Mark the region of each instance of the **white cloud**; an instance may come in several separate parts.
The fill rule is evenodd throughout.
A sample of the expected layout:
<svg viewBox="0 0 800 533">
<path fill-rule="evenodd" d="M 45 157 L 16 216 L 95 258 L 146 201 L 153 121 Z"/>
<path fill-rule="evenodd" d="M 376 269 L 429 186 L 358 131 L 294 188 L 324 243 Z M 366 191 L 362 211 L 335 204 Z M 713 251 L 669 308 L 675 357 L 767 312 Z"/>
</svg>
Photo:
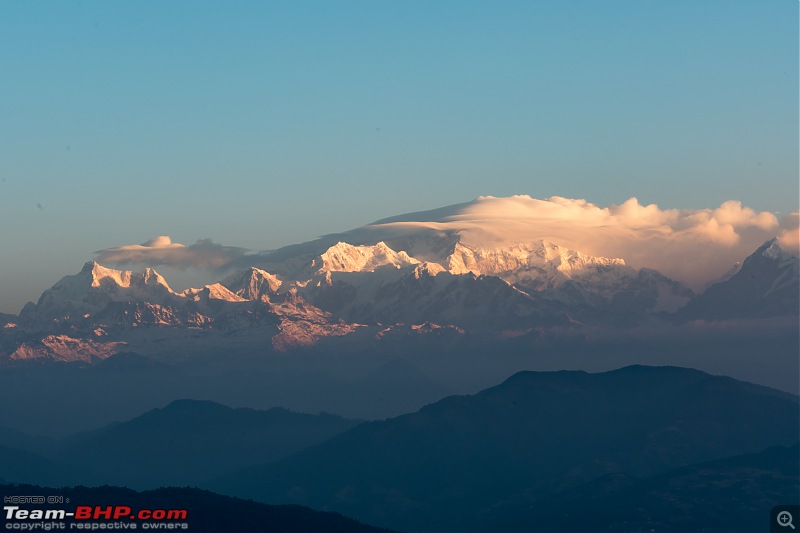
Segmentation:
<svg viewBox="0 0 800 533">
<path fill-rule="evenodd" d="M 187 246 L 179 243 L 174 243 L 169 236 L 159 236 L 140 244 L 120 246 L 97 251 L 97 261 L 104 264 L 120 265 L 141 264 L 149 266 L 156 266 L 163 265 L 181 268 L 192 267 L 200 269 L 221 269 L 246 253 L 247 249 L 216 244 L 209 239 L 199 240 L 195 243 Z"/>
<path fill-rule="evenodd" d="M 781 231 L 778 236 L 778 240 L 782 247 L 796 255 L 800 255 L 800 211 L 796 211 L 782 218 L 780 222 Z"/>
<path fill-rule="evenodd" d="M 354 244 L 373 244 L 381 240 L 404 242 L 403 236 L 427 230 L 459 233 L 464 243 L 492 248 L 544 239 L 590 255 L 622 259 L 635 268 L 653 268 L 696 289 L 719 277 L 769 239 L 777 236 L 784 248 L 797 254 L 800 247 L 799 212 L 794 212 L 779 219 L 771 212 L 757 212 L 738 201 L 726 201 L 716 208 L 698 209 L 663 209 L 655 204 L 643 205 L 634 197 L 616 205 L 601 207 L 582 199 L 555 197 L 540 200 L 525 195 L 506 198 L 481 197 L 472 202 L 389 219 L 402 221 L 379 223 L 290 248 L 280 254 L 281 261 L 297 255 L 322 253 L 327 247 L 341 240 Z M 159 265 L 181 268 L 190 267 L 216 271 L 271 263 L 269 254 L 248 255 L 246 249 L 226 246 L 203 240 L 187 246 L 173 242 L 169 237 L 160 236 L 138 245 L 122 246 L 99 251 L 97 258 L 101 263 Z M 443 251 L 435 246 L 430 253 Z"/>
<path fill-rule="evenodd" d="M 743 205 L 738 201 L 726 201 L 716 209 L 662 209 L 655 204 L 643 205 L 634 197 L 616 205 L 601 207 L 584 200 L 555 197 L 542 200 L 522 195 L 507 198 L 480 197 L 473 202 L 456 206 L 450 211 L 437 210 L 435 217 L 417 222 L 396 222 L 376 225 L 372 228 L 407 232 L 416 227 L 424 227 L 440 231 L 457 231 L 465 243 L 486 247 L 497 247 L 513 243 L 544 239 L 591 255 L 623 259 L 632 266 L 654 268 L 697 289 L 725 272 L 735 263 L 753 252 L 768 239 L 780 235 L 781 243 L 797 243 L 797 215 L 791 220 L 779 221 L 773 213 L 756 211 Z"/>
</svg>

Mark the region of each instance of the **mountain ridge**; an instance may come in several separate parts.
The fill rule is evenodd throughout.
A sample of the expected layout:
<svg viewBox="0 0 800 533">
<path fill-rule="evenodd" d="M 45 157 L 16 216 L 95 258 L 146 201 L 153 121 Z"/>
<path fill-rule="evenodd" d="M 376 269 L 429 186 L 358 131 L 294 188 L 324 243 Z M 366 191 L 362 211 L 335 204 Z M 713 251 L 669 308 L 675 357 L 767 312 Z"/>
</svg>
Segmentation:
<svg viewBox="0 0 800 533">
<path fill-rule="evenodd" d="M 177 486 L 194 485 L 228 471 L 254 464 L 272 461 L 319 442 L 357 425 L 360 421 L 322 413 L 315 415 L 299 413 L 277 407 L 266 410 L 228 407 L 214 401 L 183 399 L 172 401 L 163 407 L 149 410 L 134 418 L 85 433 L 74 435 L 59 444 L 57 453 L 52 457 L 72 471 L 73 483 L 120 485 L 141 489 L 170 485 Z"/>
<path fill-rule="evenodd" d="M 422 261 L 381 241 L 374 245 L 354 245 L 339 241 L 314 258 L 299 257 L 283 263 L 295 265 L 294 275 L 275 273 L 253 266 L 229 275 L 220 282 L 176 293 L 159 273 L 150 267 L 138 272 L 111 269 L 89 260 L 78 274 L 65 276 L 0 329 L 0 355 L 15 360 L 94 361 L 128 350 L 149 353 L 138 344 L 148 329 L 179 337 L 196 330 L 223 335 L 270 330 L 273 350 L 286 351 L 316 344 L 325 338 L 349 339 L 362 328 L 377 334 L 388 325 L 429 323 L 495 337 L 532 328 L 602 326 L 623 329 L 662 321 L 717 320 L 798 315 L 798 259 L 781 248 L 773 238 L 744 260 L 735 273 L 697 296 L 688 288 L 652 269 L 633 269 L 621 259 L 595 258 L 542 239 L 527 244 L 517 243 L 501 248 L 481 249 L 455 241 L 444 262 Z"/>
<path fill-rule="evenodd" d="M 515 501 L 514 513 L 609 474 L 624 474 L 642 479 L 663 474 L 673 469 L 723 457 L 756 452 L 773 445 L 792 446 L 799 440 L 795 421 L 800 414 L 799 397 L 691 369 L 637 365 L 602 373 L 567 371 L 518 373 L 501 383 L 473 395 L 451 396 L 400 417 L 366 423 L 280 461 L 220 479 L 213 487 L 228 493 L 268 500 L 326 506 L 356 517 L 400 529 L 450 531 L 479 529 L 478 523 L 493 523 L 509 513 L 493 511 L 498 502 Z M 512 531 L 531 530 L 531 523 L 516 522 L 507 526 Z"/>
</svg>

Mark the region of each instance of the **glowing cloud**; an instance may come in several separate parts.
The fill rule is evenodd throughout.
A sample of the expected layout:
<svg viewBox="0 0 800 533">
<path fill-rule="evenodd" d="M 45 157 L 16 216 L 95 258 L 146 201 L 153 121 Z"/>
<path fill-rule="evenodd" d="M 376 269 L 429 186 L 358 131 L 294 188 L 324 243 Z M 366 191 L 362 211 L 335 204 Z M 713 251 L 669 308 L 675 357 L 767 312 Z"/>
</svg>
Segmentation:
<svg viewBox="0 0 800 533">
<path fill-rule="evenodd" d="M 781 227 L 781 231 L 778 236 L 778 241 L 781 246 L 795 255 L 800 255 L 800 211 L 796 211 L 782 218 L 780 222 Z"/>
<path fill-rule="evenodd" d="M 654 268 L 697 289 L 727 271 L 735 263 L 753 252 L 768 239 L 777 236 L 786 248 L 797 253 L 797 213 L 779 222 L 774 213 L 757 212 L 738 201 L 727 201 L 715 209 L 662 209 L 655 204 L 643 205 L 634 197 L 618 205 L 600 207 L 585 200 L 554 197 L 542 200 L 522 195 L 507 198 L 481 197 L 472 202 L 426 213 L 416 213 L 417 222 L 408 216 L 397 222 L 390 220 L 370 226 L 376 232 L 410 233 L 420 228 L 458 233 L 464 243 L 482 247 L 497 247 L 543 239 L 592 255 L 623 259 L 632 266 Z"/>
<path fill-rule="evenodd" d="M 181 268 L 192 267 L 200 269 L 222 269 L 236 259 L 244 255 L 247 249 L 222 245 L 214 243 L 209 239 L 202 239 L 188 246 L 173 242 L 169 236 L 158 236 L 141 244 L 120 246 L 97 251 L 97 262 L 119 265 L 140 264 L 151 266 L 167 265 Z"/>
<path fill-rule="evenodd" d="M 643 205 L 634 197 L 616 205 L 601 207 L 584 200 L 559 197 L 536 199 L 529 196 L 514 196 L 506 198 L 481 197 L 471 202 L 390 218 L 348 232 L 328 235 L 316 241 L 290 246 L 272 253 L 248 254 L 246 249 L 221 245 L 203 239 L 189 246 L 172 242 L 168 236 L 160 236 L 141 244 L 124 246 L 98 251 L 97 259 L 100 263 L 159 265 L 215 270 L 246 268 L 253 265 L 280 268 L 280 263 L 298 257 L 314 257 L 340 241 L 355 245 L 372 245 L 381 241 L 393 242 L 397 252 L 402 250 L 419 260 L 444 262 L 451 249 L 438 240 L 443 235 L 456 233 L 464 244 L 489 249 L 544 240 L 594 256 L 622 259 L 634 268 L 652 268 L 695 289 L 701 289 L 710 281 L 715 280 L 774 236 L 786 250 L 796 254 L 800 248 L 800 213 L 796 212 L 778 219 L 773 213 L 756 211 L 732 200 L 708 209 L 662 209 L 655 204 Z M 287 274 L 291 276 L 294 262 L 288 261 Z M 422 239 L 413 237 L 420 234 L 428 236 Z"/>
</svg>

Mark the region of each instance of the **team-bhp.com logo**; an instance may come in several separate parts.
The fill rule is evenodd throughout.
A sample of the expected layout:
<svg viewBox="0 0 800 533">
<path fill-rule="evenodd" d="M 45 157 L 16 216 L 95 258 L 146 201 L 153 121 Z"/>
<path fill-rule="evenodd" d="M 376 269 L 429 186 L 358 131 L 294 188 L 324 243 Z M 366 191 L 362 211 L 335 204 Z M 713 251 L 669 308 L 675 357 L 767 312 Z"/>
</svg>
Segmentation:
<svg viewBox="0 0 800 533">
<path fill-rule="evenodd" d="M 24 531 L 70 529 L 188 529 L 188 524 L 176 522 L 188 519 L 188 511 L 184 509 L 143 509 L 135 511 L 130 506 L 77 506 L 73 512 L 62 509 L 24 509 L 18 506 L 7 505 L 3 507 L 6 521 L 6 529 Z"/>
<path fill-rule="evenodd" d="M 131 508 L 126 506 L 110 506 L 106 507 L 94 506 L 78 506 L 73 517 L 77 520 L 84 520 L 93 519 L 95 520 L 106 519 L 116 520 L 125 518 L 143 520 L 186 520 L 188 516 L 187 510 L 174 509 L 168 510 L 159 509 L 153 510 L 140 510 L 134 514 Z"/>
</svg>

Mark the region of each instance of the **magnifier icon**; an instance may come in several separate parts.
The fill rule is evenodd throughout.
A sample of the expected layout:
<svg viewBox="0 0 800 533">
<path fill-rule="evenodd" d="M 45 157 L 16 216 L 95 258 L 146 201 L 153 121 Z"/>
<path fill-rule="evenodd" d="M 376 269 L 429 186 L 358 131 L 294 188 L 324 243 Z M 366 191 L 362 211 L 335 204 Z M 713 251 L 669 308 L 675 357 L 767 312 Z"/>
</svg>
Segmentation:
<svg viewBox="0 0 800 533">
<path fill-rule="evenodd" d="M 778 524 L 782 527 L 789 527 L 794 531 L 795 527 L 792 522 L 793 522 L 793 517 L 791 513 L 787 511 L 781 511 L 777 516 L 777 520 Z"/>
</svg>

